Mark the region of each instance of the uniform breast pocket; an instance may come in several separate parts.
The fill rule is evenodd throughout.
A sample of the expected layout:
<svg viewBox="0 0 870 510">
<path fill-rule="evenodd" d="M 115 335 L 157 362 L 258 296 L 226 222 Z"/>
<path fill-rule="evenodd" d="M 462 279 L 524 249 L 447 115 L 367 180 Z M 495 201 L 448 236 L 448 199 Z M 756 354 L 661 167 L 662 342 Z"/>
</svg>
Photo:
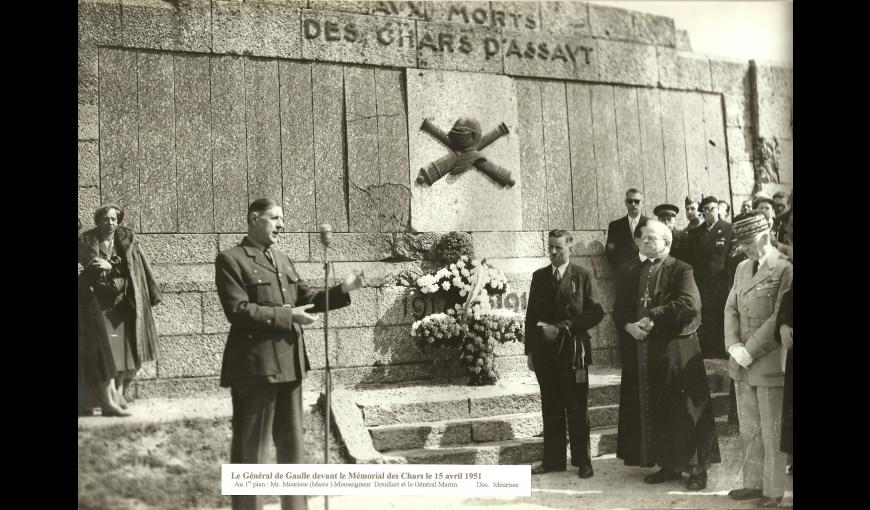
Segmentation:
<svg viewBox="0 0 870 510">
<path fill-rule="evenodd" d="M 272 301 L 271 288 L 270 283 L 262 278 L 250 277 L 245 277 L 245 285 L 249 300 L 254 303 L 261 304 L 267 304 Z"/>
<path fill-rule="evenodd" d="M 772 290 L 761 290 L 759 291 L 754 291 L 750 297 L 748 314 L 750 317 L 761 318 L 765 319 L 771 316 L 773 312 L 776 295 Z"/>
</svg>

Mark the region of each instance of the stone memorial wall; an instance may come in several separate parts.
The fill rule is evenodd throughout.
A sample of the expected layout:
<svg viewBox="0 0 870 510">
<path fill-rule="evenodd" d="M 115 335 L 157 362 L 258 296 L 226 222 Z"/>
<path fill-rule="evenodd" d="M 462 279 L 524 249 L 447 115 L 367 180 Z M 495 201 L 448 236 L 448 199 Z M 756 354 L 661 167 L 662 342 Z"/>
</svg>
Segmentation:
<svg viewBox="0 0 870 510">
<path fill-rule="evenodd" d="M 429 2 L 79 0 L 79 217 L 87 226 L 97 205 L 110 199 L 126 207 L 126 224 L 138 233 L 166 296 L 156 311 L 161 340 L 159 361 L 144 368 L 137 390 L 141 397 L 215 391 L 228 325 L 217 300 L 212 263 L 218 251 L 238 243 L 245 231 L 245 208 L 251 200 L 267 195 L 282 201 L 287 229 L 279 244 L 306 280 L 322 282 L 317 224 L 330 221 L 336 231 L 331 256 L 338 276 L 356 267 L 366 270 L 367 286 L 353 294 L 353 306 L 331 314 L 330 358 L 335 384 L 348 385 L 431 378 L 441 370 L 409 335 L 410 324 L 430 305 L 409 295 L 409 286 L 423 272 L 437 269 L 433 247 L 444 231 L 469 231 L 478 257 L 485 257 L 507 274 L 512 289 L 497 305 L 524 311 L 532 271 L 546 264 L 546 233 L 553 228 L 569 228 L 578 240 L 571 257 L 592 272 L 600 300 L 609 312 L 613 298 L 613 273 L 602 251 L 608 222 L 625 214 L 622 198 L 627 186 L 644 190 L 646 213 L 664 200 L 682 207 L 685 195 L 712 194 L 738 205 L 755 190 L 790 188 L 792 181 L 792 71 L 785 67 L 692 54 L 687 36 L 670 18 L 577 2 Z M 504 185 L 475 167 L 426 185 L 416 181 L 420 169 L 450 152 L 423 124 L 423 118 L 444 132 L 460 117 L 474 117 L 487 133 L 503 123 L 507 130 L 481 153 L 511 176 L 513 184 Z M 592 333 L 595 363 L 619 364 L 615 330 L 609 315 Z M 314 374 L 306 384 L 317 388 L 324 362 L 322 329 L 305 332 Z M 521 345 L 504 345 L 498 361 L 503 372 L 526 370 Z"/>
</svg>

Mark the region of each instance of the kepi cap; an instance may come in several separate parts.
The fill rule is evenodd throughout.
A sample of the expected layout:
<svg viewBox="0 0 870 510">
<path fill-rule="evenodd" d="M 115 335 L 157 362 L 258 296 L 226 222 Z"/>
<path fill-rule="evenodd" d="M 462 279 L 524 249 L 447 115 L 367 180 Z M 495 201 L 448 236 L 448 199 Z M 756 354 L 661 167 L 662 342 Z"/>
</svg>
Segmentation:
<svg viewBox="0 0 870 510">
<path fill-rule="evenodd" d="M 732 232 L 733 236 L 738 242 L 752 237 L 759 233 L 765 232 L 769 232 L 769 225 L 766 218 L 762 213 L 749 213 L 743 218 L 735 222 L 732 227 Z"/>
<path fill-rule="evenodd" d="M 661 204 L 655 207 L 653 211 L 653 214 L 658 217 L 665 216 L 669 216 L 676 217 L 679 212 L 679 208 L 672 204 L 664 203 L 666 204 Z"/>
</svg>

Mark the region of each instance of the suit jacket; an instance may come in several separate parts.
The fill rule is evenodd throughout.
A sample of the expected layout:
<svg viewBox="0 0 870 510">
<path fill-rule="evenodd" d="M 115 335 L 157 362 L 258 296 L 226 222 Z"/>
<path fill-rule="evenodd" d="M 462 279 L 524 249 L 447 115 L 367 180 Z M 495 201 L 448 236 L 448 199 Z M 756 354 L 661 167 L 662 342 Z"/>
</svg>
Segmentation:
<svg viewBox="0 0 870 510">
<path fill-rule="evenodd" d="M 692 335 L 699 328 L 701 321 L 701 304 L 699 292 L 694 280 L 692 268 L 686 263 L 668 255 L 662 262 L 656 278 L 652 298 L 648 308 L 654 327 L 647 339 L 667 342 L 674 338 Z M 636 342 L 624 329 L 627 324 L 638 320 L 637 313 L 639 298 L 637 289 L 642 265 L 638 257 L 631 262 L 619 268 L 616 275 L 616 292 L 612 316 L 617 329 L 626 342 L 632 343 Z"/>
<path fill-rule="evenodd" d="M 726 267 L 726 259 L 730 252 L 732 241 L 732 235 L 731 224 L 723 220 L 718 220 L 709 231 L 705 223 L 689 231 L 689 244 L 686 248 L 690 251 L 687 262 L 691 264 L 697 281 L 701 282 L 713 279 L 720 279 L 724 280 L 727 276 Z"/>
<path fill-rule="evenodd" d="M 785 351 L 775 338 L 777 318 L 784 293 L 792 286 L 792 264 L 777 249 L 772 249 L 764 263 L 760 265 L 756 274 L 752 275 L 753 261 L 748 259 L 740 263 L 737 268 L 733 286 L 728 296 L 724 313 L 725 342 L 726 349 L 737 343 L 742 343 L 754 360 L 747 369 L 740 367 L 733 358 L 729 358 L 729 375 L 736 381 L 746 381 L 753 386 L 782 387 L 784 383 L 783 363 Z"/>
<path fill-rule="evenodd" d="M 608 230 L 607 239 L 605 247 L 606 255 L 613 269 L 617 268 L 627 261 L 637 257 L 638 249 L 633 237 L 630 227 L 628 215 L 610 222 L 608 226 Z M 644 215 L 640 215 L 635 232 L 637 232 L 642 221 L 648 219 Z"/>
<path fill-rule="evenodd" d="M 313 290 L 298 275 L 288 256 L 273 248 L 272 252 L 277 270 L 266 257 L 262 248 L 256 247 L 246 236 L 239 245 L 221 252 L 216 259 L 216 285 L 223 310 L 231 325 L 222 363 L 221 386 L 225 387 L 252 382 L 288 382 L 302 379 L 310 368 L 304 344 L 303 330 L 300 324 L 293 322 L 291 307 L 314 304 L 309 313 L 324 312 L 326 292 Z M 350 296 L 341 292 L 340 285 L 329 289 L 330 310 L 350 305 Z"/>
<path fill-rule="evenodd" d="M 589 272 L 577 264 L 569 262 L 561 279 L 558 289 L 554 289 L 552 275 L 554 266 L 548 265 L 534 272 L 530 288 L 525 323 L 525 353 L 538 356 L 544 353 L 545 346 L 539 336 L 540 330 L 537 326 L 538 321 L 542 321 L 565 329 L 576 348 L 569 350 L 579 356 L 581 343 L 585 353 L 583 360 L 566 358 L 557 360 L 554 364 L 562 364 L 567 365 L 582 361 L 584 366 L 591 365 L 592 359 L 590 336 L 587 330 L 595 326 L 602 320 L 604 315 L 603 308 L 595 300 Z"/>
</svg>

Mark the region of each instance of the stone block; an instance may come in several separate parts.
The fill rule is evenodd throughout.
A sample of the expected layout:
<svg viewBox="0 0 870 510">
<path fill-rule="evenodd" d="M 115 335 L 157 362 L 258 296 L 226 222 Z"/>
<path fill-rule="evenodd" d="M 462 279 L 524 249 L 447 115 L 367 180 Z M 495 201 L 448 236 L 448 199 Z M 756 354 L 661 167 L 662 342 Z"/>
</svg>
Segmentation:
<svg viewBox="0 0 870 510">
<path fill-rule="evenodd" d="M 334 232 L 347 232 L 348 228 L 345 163 L 343 80 L 343 66 L 317 63 L 312 66 L 312 104 L 313 118 L 319 120 L 314 125 L 313 135 L 315 179 L 315 224 L 330 223 Z"/>
<path fill-rule="evenodd" d="M 402 262 L 398 263 L 382 262 L 358 262 L 334 262 L 332 273 L 337 283 L 352 270 L 361 270 L 364 274 L 364 286 L 374 288 L 387 286 L 411 284 L 417 278 L 423 274 L 421 262 Z"/>
<path fill-rule="evenodd" d="M 330 261 L 378 261 L 390 257 L 392 253 L 393 237 L 389 234 L 359 233 L 337 233 L 333 234 L 329 250 Z M 309 240 L 312 251 L 313 259 L 320 259 L 320 243 L 319 234 L 309 234 Z"/>
<path fill-rule="evenodd" d="M 675 49 L 680 51 L 684 51 L 691 52 L 692 50 L 691 42 L 690 37 L 686 30 L 677 29 L 676 32 L 676 40 Z"/>
<path fill-rule="evenodd" d="M 725 137 L 722 99 L 720 94 L 703 94 L 704 131 L 706 136 L 707 174 L 708 182 L 707 193 L 717 197 L 727 197 L 730 193 L 727 146 Z"/>
<path fill-rule="evenodd" d="M 410 193 L 408 173 L 408 127 L 406 113 L 406 99 L 404 90 L 405 78 L 403 70 L 385 69 L 375 69 L 375 77 L 378 123 L 378 147 L 380 186 L 377 190 L 379 222 L 381 232 L 403 232 L 409 230 L 410 222 Z"/>
<path fill-rule="evenodd" d="M 304 329 L 304 348 L 312 369 L 315 370 L 324 370 L 326 365 L 325 352 L 324 331 L 322 322 L 317 322 Z M 338 329 L 330 329 L 330 352 L 329 359 L 330 367 L 336 367 L 338 356 Z"/>
<path fill-rule="evenodd" d="M 78 2 L 78 46 L 121 46 L 121 0 L 90 0 Z"/>
<path fill-rule="evenodd" d="M 605 256 L 596 256 L 590 257 L 594 270 L 593 274 L 597 278 L 615 278 L 615 271 L 607 260 Z"/>
<path fill-rule="evenodd" d="M 566 87 L 571 167 L 572 177 L 571 179 L 574 229 L 590 229 L 599 228 L 599 219 L 595 155 L 593 148 L 593 123 L 591 105 L 591 92 L 588 84 L 568 83 Z"/>
<path fill-rule="evenodd" d="M 417 67 L 415 21 L 359 15 L 338 12 L 307 10 L 301 10 L 302 25 L 301 54 L 303 59 L 310 60 L 368 64 L 373 65 L 401 67 Z"/>
<path fill-rule="evenodd" d="M 628 10 L 612 7 L 593 4 L 589 4 L 588 9 L 588 16 L 591 29 L 591 34 L 596 37 L 609 39 L 630 41 L 634 39 L 633 12 Z"/>
<path fill-rule="evenodd" d="M 664 159 L 664 149 L 662 136 L 661 106 L 659 90 L 653 89 L 639 89 L 637 90 L 643 181 L 643 191 L 646 204 L 651 205 L 650 212 L 655 205 L 667 202 L 666 175 Z"/>
<path fill-rule="evenodd" d="M 137 236 L 142 250 L 152 264 L 174 264 L 213 263 L 217 254 L 216 236 L 212 234 L 141 234 Z"/>
<path fill-rule="evenodd" d="M 734 197 L 734 202 L 735 206 L 739 203 L 737 199 L 737 195 L 745 195 L 748 197 L 753 194 L 755 183 L 755 175 L 754 164 L 750 159 L 746 161 L 731 162 L 730 166 L 731 184 L 731 190 Z"/>
<path fill-rule="evenodd" d="M 747 127 L 753 125 L 751 114 L 751 98 L 744 94 L 723 94 L 725 106 L 726 124 L 729 127 Z"/>
<path fill-rule="evenodd" d="M 506 259 L 492 258 L 488 259 L 487 263 L 500 270 L 509 278 L 517 275 L 521 275 L 530 280 L 532 272 L 550 263 L 548 257 L 537 257 L 535 258 L 510 258 Z"/>
<path fill-rule="evenodd" d="M 149 381 L 134 381 L 135 399 L 169 398 L 200 397 L 211 395 L 227 395 L 227 389 L 219 386 L 219 377 L 196 377 L 192 378 L 160 379 Z"/>
<path fill-rule="evenodd" d="M 728 127 L 726 130 L 727 143 L 729 159 L 733 162 L 738 161 L 748 161 L 752 159 L 753 154 L 751 140 L 746 139 L 747 135 L 752 136 L 746 129 L 739 127 Z"/>
<path fill-rule="evenodd" d="M 588 4 L 574 1 L 544 1 L 540 2 L 541 12 L 542 30 L 555 35 L 582 35 L 587 36 L 591 35 L 591 29 L 589 19 Z"/>
<path fill-rule="evenodd" d="M 593 133 L 593 147 L 596 172 L 597 206 L 599 210 L 598 215 L 600 224 L 599 228 L 606 229 L 611 219 L 617 218 L 625 214 L 623 203 L 625 188 L 619 173 L 619 156 L 617 140 L 617 132 L 614 105 L 614 87 L 605 85 L 590 85 L 592 116 L 594 120 Z"/>
<path fill-rule="evenodd" d="M 383 2 L 366 1 L 332 0 L 309 0 L 307 6 L 301 6 L 317 10 L 344 12 L 360 14 L 369 14 L 374 4 Z"/>
<path fill-rule="evenodd" d="M 252 201 L 261 198 L 280 196 L 282 192 L 281 147 L 278 97 L 279 93 L 278 62 L 274 61 L 246 59 L 245 64 L 245 91 L 247 158 L 248 171 L 247 180 L 248 201 Z"/>
<path fill-rule="evenodd" d="M 469 408 L 468 399 L 457 399 L 453 400 L 399 403 L 385 402 L 373 405 L 365 404 L 358 404 L 362 409 L 366 426 L 370 427 L 403 423 L 430 422 L 457 419 L 464 419 L 469 417 Z"/>
<path fill-rule="evenodd" d="M 415 318 L 412 311 L 410 300 L 412 295 L 410 287 L 398 286 L 378 288 L 377 316 L 379 325 L 409 325 L 414 322 Z"/>
<path fill-rule="evenodd" d="M 417 60 L 419 69 L 428 69 L 494 73 L 500 74 L 504 72 L 503 53 L 501 49 L 501 30 L 490 27 L 477 27 L 446 22 L 434 23 L 419 21 L 417 25 Z"/>
<path fill-rule="evenodd" d="M 378 312 L 377 302 L 378 294 L 377 289 L 367 287 L 356 290 L 351 293 L 351 303 L 349 306 L 339 309 L 330 312 L 330 326 L 338 328 L 349 327 L 374 326 L 378 321 L 377 310 Z"/>
<path fill-rule="evenodd" d="M 473 232 L 472 237 L 475 248 L 475 258 L 504 258 L 527 257 L 540 257 L 546 255 L 542 235 L 538 232 Z"/>
<path fill-rule="evenodd" d="M 504 72 L 509 75 L 567 79 L 572 80 L 597 81 L 599 76 L 598 43 L 594 38 L 577 35 L 550 35 L 542 32 L 504 29 L 503 34 L 503 41 L 501 50 L 504 56 Z"/>
<path fill-rule="evenodd" d="M 78 104 L 78 138 L 80 141 L 91 140 L 97 140 L 99 137 L 99 129 L 98 108 L 96 105 Z"/>
<path fill-rule="evenodd" d="M 210 91 L 210 56 L 175 55 L 173 64 L 174 68 L 176 159 L 178 215 L 178 228 L 180 232 L 211 232 L 215 230 L 213 177 L 212 172 L 212 145 Z"/>
<path fill-rule="evenodd" d="M 529 415 L 499 417 L 488 420 L 472 422 L 472 439 L 476 442 L 485 442 L 506 441 L 518 438 L 527 438 L 537 436 L 543 433 L 542 415 L 528 414 Z"/>
<path fill-rule="evenodd" d="M 683 110 L 683 119 L 685 131 L 685 155 L 688 171 L 688 192 L 694 197 L 711 194 L 710 181 L 707 170 L 707 148 L 708 142 L 706 136 L 704 122 L 704 102 L 703 95 L 696 93 L 680 93 Z"/>
<path fill-rule="evenodd" d="M 175 102 L 173 68 L 173 59 L 172 55 L 142 52 L 137 55 L 137 86 L 136 93 L 138 102 L 137 119 L 138 130 L 137 134 L 138 146 L 137 156 L 138 184 L 141 200 L 141 217 L 139 230 L 143 232 L 156 233 L 176 232 L 178 224 L 177 203 L 177 185 L 175 125 Z"/>
<path fill-rule="evenodd" d="M 576 257 L 578 256 L 569 257 L 570 261 L 578 265 L 587 271 L 591 277 L 595 278 L 595 268 L 591 257 L 586 256 Z"/>
<path fill-rule="evenodd" d="M 460 23 L 475 26 L 491 26 L 491 15 L 490 2 L 486 1 L 473 1 L 453 2 L 431 1 L 426 4 L 427 10 L 427 17 L 429 21 L 440 22 Z"/>
<path fill-rule="evenodd" d="M 771 96 L 793 97 L 793 69 L 790 67 L 771 65 L 756 63 L 756 85 L 759 98 L 765 98 Z"/>
<path fill-rule="evenodd" d="M 346 126 L 349 230 L 355 232 L 376 232 L 380 231 L 377 210 L 377 198 L 373 188 L 379 184 L 377 136 L 378 138 L 374 69 L 369 67 L 347 66 L 344 72 L 344 91 Z"/>
<path fill-rule="evenodd" d="M 198 334 L 202 332 L 202 306 L 200 293 L 168 293 L 163 295 L 163 301 L 154 308 L 154 312 L 157 332 L 163 336 Z"/>
<path fill-rule="evenodd" d="M 288 256 L 292 262 L 306 262 L 310 260 L 309 255 L 309 234 L 301 233 L 280 233 L 274 248 Z M 233 234 L 218 234 L 218 251 L 223 251 L 239 244 L 245 235 Z M 319 237 L 317 240 L 319 247 Z"/>
<path fill-rule="evenodd" d="M 80 141 L 78 144 L 78 186 L 84 186 L 86 187 L 99 185 L 99 159 L 98 142 L 94 141 Z"/>
<path fill-rule="evenodd" d="M 219 232 L 246 232 L 246 213 L 249 202 L 246 187 L 238 184 L 247 182 L 244 59 L 237 57 L 211 57 L 210 61 L 211 71 L 211 103 L 212 172 L 213 176 L 215 229 Z"/>
<path fill-rule="evenodd" d="M 619 334 L 614 322 L 611 314 L 607 313 L 597 327 L 598 343 L 597 347 L 610 349 L 619 347 Z M 594 349 L 597 346 L 593 346 Z"/>
<path fill-rule="evenodd" d="M 574 244 L 571 249 L 571 256 L 587 256 L 604 255 L 604 245 L 606 242 L 606 232 L 602 231 L 571 231 L 574 240 Z"/>
<path fill-rule="evenodd" d="M 781 183 L 786 183 L 790 184 L 794 182 L 793 171 L 793 163 L 794 159 L 793 150 L 793 144 L 792 140 L 782 139 L 779 142 L 777 149 L 777 162 L 779 181 Z"/>
<path fill-rule="evenodd" d="M 592 354 L 592 364 L 598 366 L 608 366 L 612 364 L 611 350 L 607 349 L 593 349 Z"/>
<path fill-rule="evenodd" d="M 83 104 L 93 106 L 98 105 L 99 93 L 99 77 L 98 50 L 96 47 L 88 45 L 80 45 L 78 49 L 78 104 Z"/>
<path fill-rule="evenodd" d="M 83 231 L 93 227 L 93 212 L 101 205 L 99 188 L 95 187 L 77 187 L 78 197 L 77 203 L 78 205 L 78 218 L 82 223 L 83 227 Z"/>
<path fill-rule="evenodd" d="M 548 229 L 569 229 L 574 227 L 573 208 L 568 206 L 572 201 L 572 192 L 570 150 L 565 84 L 556 82 L 547 82 L 541 84 L 542 100 L 542 119 L 544 143 L 544 158 L 546 170 Z"/>
<path fill-rule="evenodd" d="M 712 90 L 718 92 L 725 94 L 743 95 L 746 91 L 746 86 L 748 78 L 749 67 L 749 63 L 745 61 L 718 59 L 710 59 L 711 79 Z"/>
<path fill-rule="evenodd" d="M 497 356 L 516 356 L 525 354 L 525 347 L 524 343 L 517 341 L 510 341 L 502 343 L 497 341 L 494 348 L 493 353 Z"/>
<path fill-rule="evenodd" d="M 142 380 L 153 380 L 158 377 L 157 370 L 157 366 L 160 361 L 151 361 L 149 362 L 144 362 L 141 367 L 136 376 L 137 379 Z M 161 342 L 161 347 L 163 345 Z"/>
<path fill-rule="evenodd" d="M 544 143 L 542 113 L 541 81 L 517 79 L 515 83 L 517 95 L 520 163 L 522 180 L 525 184 L 522 189 L 521 201 L 522 225 L 523 230 L 542 230 L 548 227 L 546 187 L 546 170 L 544 156 Z"/>
<path fill-rule="evenodd" d="M 161 0 L 122 0 L 122 43 L 124 47 L 190 52 L 210 53 L 212 46 L 212 9 L 211 2 L 207 0 L 191 0 L 175 3 L 168 3 Z"/>
<path fill-rule="evenodd" d="M 759 98 L 758 103 L 758 135 L 763 138 L 772 137 L 790 139 L 793 137 L 792 131 L 793 127 L 792 110 L 791 98 L 782 96 L 769 96 L 766 98 Z"/>
<path fill-rule="evenodd" d="M 230 329 L 230 324 L 226 317 L 220 302 L 217 292 L 203 292 L 202 298 L 203 333 L 209 334 L 222 333 L 228 333 Z"/>
<path fill-rule="evenodd" d="M 279 92 L 281 133 L 281 164 L 283 188 L 283 207 L 285 225 L 289 230 L 306 232 L 317 230 L 315 219 L 315 183 L 313 139 L 314 121 L 312 109 L 312 67 L 310 63 L 283 61 L 279 62 L 279 76 L 280 88 Z"/>
<path fill-rule="evenodd" d="M 226 342 L 226 335 L 191 335 L 187 336 L 161 336 L 161 352 L 158 362 L 158 374 L 161 378 L 180 377 L 195 377 L 220 375 L 223 353 Z"/>
<path fill-rule="evenodd" d="M 402 363 L 421 362 L 428 359 L 426 350 L 415 339 L 410 336 L 410 329 L 406 324 L 396 326 L 358 327 L 338 329 L 337 367 L 364 367 L 382 365 L 394 365 Z"/>
<path fill-rule="evenodd" d="M 337 387 L 360 386 L 418 381 L 448 376 L 453 377 L 461 375 L 457 368 L 447 368 L 436 366 L 429 361 L 421 363 L 412 363 L 396 365 L 387 365 L 340 368 L 333 371 L 333 384 Z M 311 378 L 319 377 L 317 373 L 312 373 Z"/>
<path fill-rule="evenodd" d="M 633 85 L 658 86 L 658 68 L 656 48 L 652 46 L 626 42 L 603 40 L 598 40 L 599 79 L 603 82 Z"/>
<path fill-rule="evenodd" d="M 541 19 L 541 12 L 542 6 L 545 2 L 523 0 L 521 1 L 494 1 L 490 2 L 490 26 L 498 28 L 531 30 L 540 31 L 543 27 Z"/>
<path fill-rule="evenodd" d="M 301 9 L 290 6 L 268 3 L 233 2 L 214 0 L 213 5 L 213 52 L 264 57 L 279 57 L 297 59 L 302 57 L 300 15 Z"/>
<path fill-rule="evenodd" d="M 437 250 L 437 243 L 443 234 L 432 232 L 422 232 L 418 233 L 397 234 L 396 239 L 395 255 L 409 258 L 417 260 L 434 260 L 438 257 Z"/>
<path fill-rule="evenodd" d="M 675 47 L 677 43 L 677 38 L 675 24 L 672 18 L 634 11 L 632 12 L 633 26 L 633 36 L 631 40 L 646 44 L 669 47 Z"/>
<path fill-rule="evenodd" d="M 411 200 L 412 227 L 418 231 L 482 230 L 487 231 L 521 230 L 522 210 L 514 205 L 521 203 L 522 177 L 519 170 L 519 149 L 516 131 L 518 124 L 516 94 L 512 80 L 508 77 L 445 71 L 414 71 L 407 74 L 409 145 L 409 176 L 412 183 Z M 425 118 L 446 133 L 456 120 L 456 111 L 476 119 L 486 134 L 504 122 L 510 132 L 482 151 L 488 159 L 510 172 L 516 182 L 513 186 L 503 186 L 474 167 L 459 175 L 449 175 L 430 185 L 415 183 L 419 170 L 449 153 L 442 144 L 420 128 Z"/>
<path fill-rule="evenodd" d="M 593 283 L 596 299 L 602 306 L 606 312 L 612 311 L 615 298 L 615 281 L 610 279 L 596 279 Z"/>
<path fill-rule="evenodd" d="M 615 191 L 621 191 L 620 195 L 624 198 L 624 190 L 634 186 L 643 190 L 643 166 L 638 109 L 637 88 L 619 87 L 614 87 L 614 108 L 616 127 L 619 168 L 617 176 L 614 180 L 616 187 Z"/>
<path fill-rule="evenodd" d="M 524 355 L 520 355 L 516 356 L 503 356 L 495 358 L 494 363 L 494 367 L 500 378 L 501 377 L 507 377 L 514 375 L 524 376 L 529 374 L 527 362 L 527 357 Z"/>
<path fill-rule="evenodd" d="M 215 268 L 213 264 L 174 264 L 152 264 L 154 278 L 157 282 L 161 291 L 165 293 L 194 292 L 208 292 L 216 290 L 215 281 Z"/>
<path fill-rule="evenodd" d="M 610 406 L 598 406 L 589 409 L 590 428 L 591 430 L 614 427 L 617 427 L 618 423 L 618 405 L 612 405 Z"/>
<path fill-rule="evenodd" d="M 659 72 L 659 82 L 662 87 L 673 89 L 712 91 L 710 61 L 706 56 L 685 52 L 681 52 L 669 48 L 657 47 Z"/>
</svg>

